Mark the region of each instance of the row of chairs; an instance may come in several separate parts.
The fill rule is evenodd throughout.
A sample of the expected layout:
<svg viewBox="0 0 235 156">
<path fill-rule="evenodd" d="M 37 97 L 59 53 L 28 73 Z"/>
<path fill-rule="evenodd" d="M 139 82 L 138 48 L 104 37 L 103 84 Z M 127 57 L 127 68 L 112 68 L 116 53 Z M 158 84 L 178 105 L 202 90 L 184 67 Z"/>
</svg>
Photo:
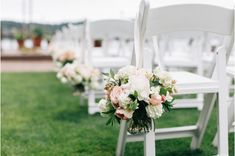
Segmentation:
<svg viewBox="0 0 235 156">
<path fill-rule="evenodd" d="M 166 1 L 164 5 L 159 5 L 154 7 L 149 5 L 147 1 L 143 0 L 140 5 L 139 12 L 136 19 L 135 30 L 135 43 L 136 65 L 139 67 L 143 67 L 144 62 L 149 61 L 144 59 L 144 44 L 145 38 L 151 37 L 155 37 L 155 48 L 158 51 L 157 40 L 156 36 L 162 33 L 183 30 L 199 30 L 207 32 L 211 32 L 230 37 L 229 46 L 222 46 L 215 50 L 215 60 L 212 64 L 211 78 L 204 77 L 200 75 L 186 72 L 172 72 L 172 76 L 178 81 L 179 94 L 190 94 L 201 93 L 205 94 L 205 103 L 200 114 L 199 119 L 196 125 L 186 126 L 182 127 L 166 128 L 153 130 L 146 134 L 135 136 L 127 134 L 126 129 L 127 123 L 122 120 L 119 136 L 119 142 L 116 155 L 123 155 L 123 153 L 126 141 L 132 142 L 135 141 L 144 141 L 145 155 L 155 155 L 155 140 L 192 136 L 191 148 L 194 149 L 199 148 L 202 141 L 211 112 L 216 100 L 218 103 L 218 133 L 217 142 L 219 155 L 228 155 L 228 114 L 227 101 L 228 91 L 225 84 L 226 80 L 226 66 L 228 58 L 234 44 L 234 31 L 235 15 L 233 6 L 216 6 L 213 4 L 208 4 L 191 2 L 187 2 L 172 4 Z"/>
<path fill-rule="evenodd" d="M 73 25 L 70 25 L 57 32 L 52 42 L 62 49 L 72 49 L 78 52 L 83 60 L 90 63 L 94 66 L 107 71 L 108 68 L 119 68 L 128 64 L 130 64 L 131 57 L 133 52 L 133 29 L 134 25 L 132 20 L 106 19 L 105 20 L 89 21 L 77 26 Z M 163 69 L 172 71 L 182 69 L 196 73 L 200 75 L 204 75 L 209 76 L 212 69 L 210 69 L 210 65 L 213 61 L 215 50 L 218 46 L 222 45 L 223 37 L 210 33 L 195 31 L 185 31 L 183 32 L 165 33 L 160 35 L 158 38 L 158 43 L 156 44 L 149 38 L 144 41 L 149 52 L 145 57 L 148 57 L 150 62 L 152 62 L 151 66 L 156 66 L 160 64 Z M 203 96 L 199 94 L 196 98 L 190 98 L 176 101 L 175 108 L 195 108 L 202 109 L 203 101 Z M 101 47 L 94 47 L 94 41 L 102 41 Z M 206 41 L 210 43 L 205 44 Z M 233 60 L 235 60 L 233 55 Z"/>
<path fill-rule="evenodd" d="M 118 69 L 131 63 L 131 59 L 133 51 L 133 31 L 134 25 L 133 21 L 129 20 L 119 19 L 105 19 L 107 20 L 88 21 L 84 21 L 84 23 L 77 26 L 71 25 L 62 29 L 62 31 L 58 31 L 55 35 L 52 43 L 54 47 L 58 47 L 55 49 L 71 49 L 79 53 L 79 59 L 81 63 L 90 64 L 96 68 L 98 68 L 103 72 L 108 72 L 110 68 L 114 69 Z M 88 113 L 93 114 L 100 111 L 95 100 L 103 96 L 103 85 L 100 85 L 100 89 L 96 91 L 90 90 L 87 92 L 85 97 L 88 97 Z"/>
<path fill-rule="evenodd" d="M 196 100 L 201 102 L 194 105 L 202 109 L 198 121 L 195 125 L 157 129 L 143 135 L 131 135 L 126 132 L 127 125 L 126 121 L 121 121 L 120 130 L 116 152 L 116 155 L 124 155 L 124 151 L 126 142 L 144 141 L 145 155 L 155 155 L 155 140 L 167 139 L 183 137 L 192 137 L 191 148 L 194 149 L 199 148 L 203 138 L 209 118 L 216 102 L 218 103 L 218 131 L 213 144 L 218 146 L 218 155 L 228 155 L 228 130 L 232 124 L 233 120 L 233 110 L 229 116 L 229 124 L 223 121 L 228 121 L 228 110 L 227 106 L 228 88 L 225 82 L 228 82 L 226 78 L 226 67 L 234 42 L 234 10 L 233 6 L 222 5 L 218 6 L 206 2 L 196 3 L 192 1 L 184 2 L 179 1 L 176 5 L 166 1 L 164 5 L 160 4 L 156 6 L 149 5 L 148 1 L 143 0 L 140 5 L 139 11 L 135 20 L 109 20 L 87 21 L 80 25 L 76 26 L 72 25 L 67 28 L 64 28 L 61 32 L 57 32 L 52 43 L 61 48 L 72 48 L 79 52 L 82 63 L 87 63 L 99 68 L 104 71 L 110 68 L 119 68 L 131 63 L 137 66 L 152 69 L 153 66 L 157 65 L 166 70 L 176 70 L 171 73 L 173 78 L 177 80 L 178 89 L 179 89 L 178 95 L 187 95 L 192 94 L 197 95 L 197 98 L 192 100 L 186 99 L 176 101 L 176 106 L 183 107 L 191 107 Z M 89 113 L 92 114 L 98 111 L 95 103 L 95 99 L 100 97 L 101 92 L 88 91 L 88 97 Z M 219 34 L 220 38 L 210 44 L 204 44 L 210 37 L 211 33 Z M 93 42 L 98 39 L 103 41 L 102 48 L 94 46 Z M 234 76 L 234 69 L 229 67 L 227 72 Z M 184 49 L 178 48 L 173 40 L 177 41 L 179 45 L 183 45 Z M 209 55 L 215 54 L 209 59 L 203 59 L 203 55 Z M 193 72 L 178 71 L 180 69 L 186 69 Z M 206 69 L 204 63 L 209 64 Z M 175 50 L 180 52 L 170 53 Z M 186 50 L 186 54 L 181 52 Z M 206 53 L 202 52 L 207 49 Z M 69 41 L 65 45 L 65 41 Z M 193 71 L 189 68 L 195 69 Z"/>
</svg>

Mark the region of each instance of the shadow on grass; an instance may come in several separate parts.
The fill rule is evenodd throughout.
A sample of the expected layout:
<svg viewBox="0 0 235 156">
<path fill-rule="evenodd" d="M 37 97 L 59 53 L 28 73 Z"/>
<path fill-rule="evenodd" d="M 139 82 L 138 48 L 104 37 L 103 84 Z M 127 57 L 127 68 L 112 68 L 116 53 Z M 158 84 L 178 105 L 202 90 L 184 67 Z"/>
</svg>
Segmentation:
<svg viewBox="0 0 235 156">
<path fill-rule="evenodd" d="M 159 154 L 159 156 L 201 156 L 205 155 L 202 151 L 198 149 L 199 150 L 186 150 L 176 151 L 166 152 L 163 154 Z"/>
</svg>

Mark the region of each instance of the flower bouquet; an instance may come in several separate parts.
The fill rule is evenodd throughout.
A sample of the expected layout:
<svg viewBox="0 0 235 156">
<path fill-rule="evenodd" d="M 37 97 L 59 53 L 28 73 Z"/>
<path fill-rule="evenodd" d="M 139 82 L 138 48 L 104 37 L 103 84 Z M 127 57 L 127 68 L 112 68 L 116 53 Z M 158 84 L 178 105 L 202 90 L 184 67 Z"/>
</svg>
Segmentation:
<svg viewBox="0 0 235 156">
<path fill-rule="evenodd" d="M 92 67 L 88 65 L 80 64 L 76 62 L 75 62 L 71 64 L 69 63 L 65 65 L 65 66 L 61 68 L 57 74 L 57 78 L 63 83 L 68 84 L 74 87 L 75 91 L 79 91 L 77 92 L 82 93 L 87 89 L 97 89 L 98 85 L 99 76 L 100 74 L 99 70 Z"/>
<path fill-rule="evenodd" d="M 148 132 L 151 128 L 151 120 L 158 118 L 165 112 L 170 111 L 173 106 L 174 97 L 171 95 L 176 92 L 175 85 L 176 81 L 172 79 L 169 73 L 161 71 L 157 67 L 153 72 L 143 69 L 139 69 L 133 66 L 128 66 L 120 69 L 116 74 L 110 70 L 110 74 L 105 74 L 106 84 L 104 89 L 105 93 L 105 97 L 99 101 L 99 105 L 101 116 L 109 118 L 106 124 L 109 125 L 109 124 L 113 125 L 114 121 L 120 122 L 120 120 L 128 120 L 129 122 L 128 131 L 133 134 L 139 133 L 143 133 Z"/>
<path fill-rule="evenodd" d="M 67 51 L 63 51 L 56 54 L 55 59 L 56 65 L 60 68 L 67 64 L 68 63 L 72 63 L 79 58 L 77 57 L 75 52 L 70 50 L 65 50 Z"/>
</svg>

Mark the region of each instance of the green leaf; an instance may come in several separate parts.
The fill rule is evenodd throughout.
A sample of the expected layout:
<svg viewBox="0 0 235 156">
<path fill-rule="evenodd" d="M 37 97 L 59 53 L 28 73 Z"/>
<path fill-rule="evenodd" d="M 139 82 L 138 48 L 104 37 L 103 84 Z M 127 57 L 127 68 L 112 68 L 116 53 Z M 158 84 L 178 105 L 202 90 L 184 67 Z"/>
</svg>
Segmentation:
<svg viewBox="0 0 235 156">
<path fill-rule="evenodd" d="M 137 98 L 138 96 L 138 92 L 136 91 L 134 91 L 134 97 Z"/>
<path fill-rule="evenodd" d="M 129 94 L 128 96 L 133 102 L 136 98 L 133 94 Z"/>
<path fill-rule="evenodd" d="M 104 75 L 108 77 L 109 77 L 109 73 L 101 73 Z"/>
<path fill-rule="evenodd" d="M 115 112 L 115 109 L 112 109 L 106 112 L 101 112 L 104 114 L 110 114 Z"/>
<path fill-rule="evenodd" d="M 106 125 L 112 124 L 110 123 L 114 120 L 113 119 L 111 116 L 106 123 Z"/>
<path fill-rule="evenodd" d="M 173 107 L 172 103 L 174 99 L 171 101 L 172 102 L 167 101 L 166 100 L 163 104 L 164 111 L 167 112 L 171 111 L 172 107 Z"/>
<path fill-rule="evenodd" d="M 112 70 L 111 68 L 110 71 L 110 77 L 113 78 L 114 78 L 114 74 L 115 75 L 113 71 Z"/>
<path fill-rule="evenodd" d="M 167 89 L 166 89 L 162 87 L 161 89 L 160 87 L 160 95 L 165 95 L 165 97 L 167 93 Z"/>
<path fill-rule="evenodd" d="M 119 119 L 116 115 L 115 117 L 116 121 L 120 124 L 120 117 Z"/>
<path fill-rule="evenodd" d="M 119 79 L 118 81 L 118 85 L 121 86 L 121 80 Z"/>
<path fill-rule="evenodd" d="M 135 101 L 130 104 L 129 109 L 134 111 L 135 110 L 137 109 L 138 105 L 138 103 L 136 99 Z"/>
</svg>

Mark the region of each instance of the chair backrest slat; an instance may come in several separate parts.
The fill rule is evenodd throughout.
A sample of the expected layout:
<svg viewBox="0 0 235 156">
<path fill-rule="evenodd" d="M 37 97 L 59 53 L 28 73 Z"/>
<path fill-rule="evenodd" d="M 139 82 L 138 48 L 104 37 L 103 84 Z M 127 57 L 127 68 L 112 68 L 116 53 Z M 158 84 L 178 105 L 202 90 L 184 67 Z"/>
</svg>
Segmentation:
<svg viewBox="0 0 235 156">
<path fill-rule="evenodd" d="M 90 37 L 93 38 L 100 38 L 100 39 L 108 37 L 114 37 L 129 38 L 133 38 L 133 29 L 134 25 L 132 21 L 131 20 L 117 19 L 103 19 L 105 20 L 101 20 L 93 21 L 89 22 L 89 29 Z"/>
<path fill-rule="evenodd" d="M 91 21 L 87 22 L 86 41 L 87 39 L 88 52 L 85 54 L 88 56 L 85 56 L 87 61 L 85 62 L 90 62 L 91 56 L 91 52 L 94 46 L 93 45 L 93 41 L 98 39 L 102 41 L 102 51 L 104 55 L 108 55 L 109 46 L 111 46 L 108 44 L 115 40 L 118 41 L 119 45 L 119 50 L 123 46 L 122 43 L 128 40 L 133 39 L 134 33 L 134 21 L 125 19 L 103 19 L 101 20 Z"/>
<path fill-rule="evenodd" d="M 212 5 L 204 4 L 180 4 L 176 5 L 163 6 L 150 9 L 148 15 L 147 23 L 146 28 L 147 26 L 146 36 L 152 36 L 167 32 L 171 32 L 184 30 L 193 31 L 201 31 L 210 32 L 223 35 L 231 35 L 234 27 L 233 23 L 234 13 L 233 7 L 227 8 Z"/>
</svg>

